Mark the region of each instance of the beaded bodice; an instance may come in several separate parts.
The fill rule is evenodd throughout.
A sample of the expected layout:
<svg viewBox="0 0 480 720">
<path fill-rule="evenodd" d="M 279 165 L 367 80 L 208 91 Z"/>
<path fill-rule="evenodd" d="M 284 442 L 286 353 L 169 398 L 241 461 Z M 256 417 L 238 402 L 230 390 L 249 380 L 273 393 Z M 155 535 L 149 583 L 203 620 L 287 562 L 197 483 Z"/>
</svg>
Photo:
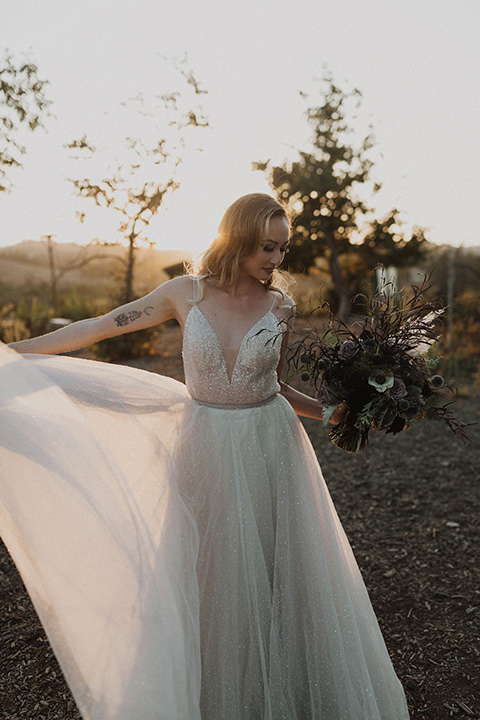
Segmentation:
<svg viewBox="0 0 480 720">
<path fill-rule="evenodd" d="M 193 304 L 185 322 L 183 345 L 183 357 L 187 389 L 192 397 L 203 402 L 219 404 L 243 404 L 260 402 L 280 391 L 276 370 L 280 357 L 281 341 L 279 321 L 271 309 L 252 326 L 243 338 L 239 347 L 231 377 L 229 376 L 222 346 L 212 326 L 197 304 Z"/>
</svg>

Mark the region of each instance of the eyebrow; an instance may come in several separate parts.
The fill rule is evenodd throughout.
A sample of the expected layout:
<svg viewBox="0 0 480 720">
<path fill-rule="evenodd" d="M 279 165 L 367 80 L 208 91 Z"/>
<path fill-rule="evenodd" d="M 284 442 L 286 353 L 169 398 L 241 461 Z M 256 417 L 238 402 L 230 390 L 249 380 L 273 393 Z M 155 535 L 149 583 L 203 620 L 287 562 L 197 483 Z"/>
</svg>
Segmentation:
<svg viewBox="0 0 480 720">
<path fill-rule="evenodd" d="M 275 245 L 281 245 L 281 246 L 290 244 L 290 239 L 289 239 L 283 243 L 279 243 L 279 242 L 274 240 L 270 238 L 269 238 L 262 241 L 265 246 L 267 243 L 271 243 Z"/>
</svg>

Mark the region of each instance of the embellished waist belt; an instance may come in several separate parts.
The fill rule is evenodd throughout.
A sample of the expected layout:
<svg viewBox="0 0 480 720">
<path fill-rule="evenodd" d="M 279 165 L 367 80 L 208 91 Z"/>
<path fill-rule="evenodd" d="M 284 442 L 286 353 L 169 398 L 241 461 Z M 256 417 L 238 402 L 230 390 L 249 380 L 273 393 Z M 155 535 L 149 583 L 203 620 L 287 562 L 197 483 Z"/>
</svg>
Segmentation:
<svg viewBox="0 0 480 720">
<path fill-rule="evenodd" d="M 258 402 L 241 404 L 223 404 L 211 403 L 199 400 L 194 398 L 195 402 L 199 405 L 211 408 L 225 410 L 239 410 L 260 407 L 272 403 L 277 397 L 279 393 L 275 393 L 267 398 Z"/>
</svg>

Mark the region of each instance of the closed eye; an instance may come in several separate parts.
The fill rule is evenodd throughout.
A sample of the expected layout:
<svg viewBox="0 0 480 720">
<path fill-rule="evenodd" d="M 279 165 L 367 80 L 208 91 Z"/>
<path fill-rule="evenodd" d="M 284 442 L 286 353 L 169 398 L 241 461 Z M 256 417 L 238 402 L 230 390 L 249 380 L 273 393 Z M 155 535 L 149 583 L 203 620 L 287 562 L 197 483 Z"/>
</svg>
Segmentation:
<svg viewBox="0 0 480 720">
<path fill-rule="evenodd" d="M 261 249 L 266 252 L 272 252 L 275 250 L 275 246 L 265 246 Z M 286 246 L 281 248 L 280 247 L 280 252 L 284 254 L 287 252 L 288 252 L 288 246 Z"/>
</svg>

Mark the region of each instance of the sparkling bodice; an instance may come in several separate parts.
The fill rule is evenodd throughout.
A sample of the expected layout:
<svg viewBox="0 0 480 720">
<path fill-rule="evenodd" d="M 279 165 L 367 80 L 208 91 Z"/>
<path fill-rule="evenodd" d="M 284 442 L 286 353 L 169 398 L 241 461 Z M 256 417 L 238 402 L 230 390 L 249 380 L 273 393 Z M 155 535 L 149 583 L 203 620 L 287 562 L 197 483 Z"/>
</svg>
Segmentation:
<svg viewBox="0 0 480 720">
<path fill-rule="evenodd" d="M 241 342 L 233 369 L 231 378 L 229 378 L 222 346 L 212 326 L 198 306 L 194 304 L 188 314 L 184 328 L 183 355 L 186 383 L 189 392 L 193 398 L 205 402 L 219 404 L 243 404 L 260 402 L 280 391 L 280 387 L 277 379 L 276 370 L 280 357 L 281 341 L 279 321 L 271 309 L 249 329 Z"/>
</svg>

